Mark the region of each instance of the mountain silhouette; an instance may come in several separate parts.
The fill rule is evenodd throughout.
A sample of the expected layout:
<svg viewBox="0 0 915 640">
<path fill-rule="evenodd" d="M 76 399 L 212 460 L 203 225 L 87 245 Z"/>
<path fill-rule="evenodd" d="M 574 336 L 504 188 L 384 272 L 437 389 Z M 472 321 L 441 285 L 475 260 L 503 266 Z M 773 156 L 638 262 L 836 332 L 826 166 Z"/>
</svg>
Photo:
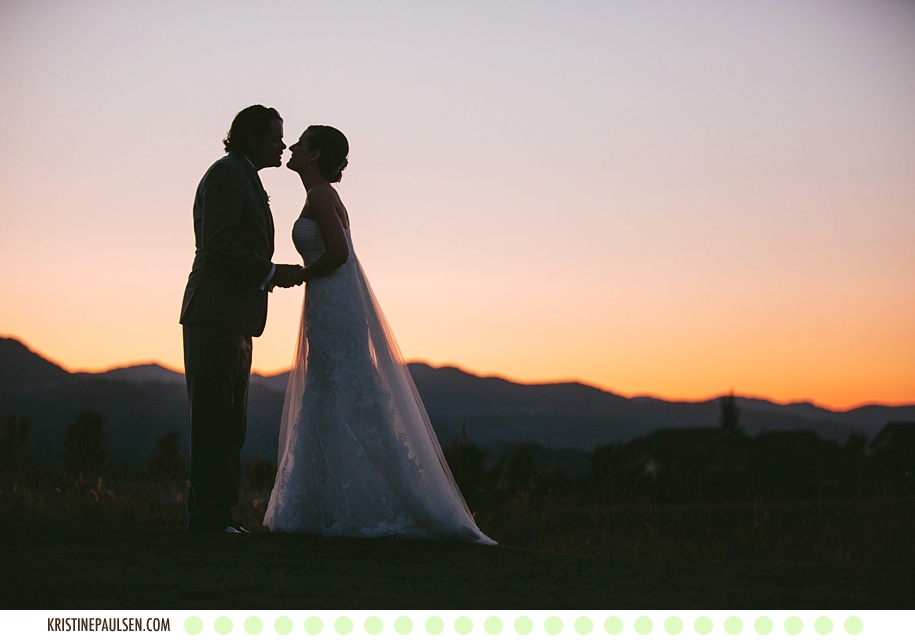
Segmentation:
<svg viewBox="0 0 915 640">
<path fill-rule="evenodd" d="M 496 377 L 480 377 L 453 367 L 438 367 L 412 362 L 409 367 L 440 441 L 445 446 L 465 428 L 472 443 L 487 448 L 502 448 L 511 443 L 531 442 L 551 449 L 573 449 L 589 452 L 599 445 L 627 442 L 663 428 L 716 427 L 720 421 L 720 397 L 698 402 L 671 402 L 649 397 L 627 398 L 580 383 L 520 384 Z M 106 432 L 112 457 L 123 462 L 140 462 L 151 457 L 157 440 L 170 431 L 181 431 L 183 455 L 187 456 L 189 423 L 183 374 L 154 363 L 123 367 L 100 373 L 70 373 L 36 353 L 14 338 L 0 338 L 0 413 L 17 412 L 31 421 L 34 453 L 39 460 L 58 460 L 62 454 L 62 432 L 83 408 L 96 410 L 107 417 Z M 822 438 L 842 442 L 855 431 L 872 439 L 887 422 L 915 420 L 915 406 L 869 406 L 838 413 L 807 403 L 781 405 L 764 400 L 738 397 L 741 429 L 751 437 L 767 431 L 812 430 Z M 288 373 L 271 376 L 251 375 L 248 432 L 242 456 L 247 460 L 259 457 L 275 461 L 279 425 Z"/>
<path fill-rule="evenodd" d="M 33 352 L 21 342 L 11 338 L 0 338 L 0 384 L 7 385 L 28 382 L 44 382 L 66 377 L 67 373 L 63 368 L 49 361 Z"/>
<path fill-rule="evenodd" d="M 105 380 L 126 382 L 136 384 L 184 384 L 184 374 L 167 368 L 157 363 L 148 363 L 117 368 L 98 374 L 79 373 L 75 375 L 88 376 L 94 376 L 99 380 Z"/>
</svg>

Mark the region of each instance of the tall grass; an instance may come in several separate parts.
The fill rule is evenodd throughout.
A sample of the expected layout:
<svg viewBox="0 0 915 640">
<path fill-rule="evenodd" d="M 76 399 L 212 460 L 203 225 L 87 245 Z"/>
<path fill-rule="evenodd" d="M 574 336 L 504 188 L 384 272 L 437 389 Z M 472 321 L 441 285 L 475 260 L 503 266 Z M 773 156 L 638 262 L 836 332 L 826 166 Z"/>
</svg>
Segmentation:
<svg viewBox="0 0 915 640">
<path fill-rule="evenodd" d="M 915 564 L 915 548 L 910 541 L 915 526 L 915 498 L 903 497 L 773 502 L 760 498 L 751 502 L 729 503 L 656 504 L 642 503 L 593 504 L 584 493 L 551 491 L 542 496 L 531 490 L 519 490 L 497 503 L 479 507 L 474 515 L 482 530 L 505 546 L 575 555 L 594 555 L 635 562 L 698 562 L 807 563 L 845 565 Z M 122 477 L 73 477 L 62 474 L 35 474 L 0 485 L 0 517 L 10 526 L 56 526 L 86 528 L 140 528 L 175 530 L 185 527 L 186 482 Z M 270 494 L 269 484 L 252 480 L 249 474 L 237 512 L 239 519 L 255 531 L 263 531 L 261 524 Z"/>
<path fill-rule="evenodd" d="M 568 496 L 551 495 L 538 502 L 527 493 L 519 493 L 493 511 L 477 513 L 477 520 L 483 530 L 503 544 L 560 553 L 609 556 L 627 561 L 706 562 L 742 560 L 758 563 L 817 563 L 847 565 L 915 563 L 915 549 L 911 543 L 911 533 L 915 528 L 915 498 L 882 498 L 772 502 L 760 499 L 752 502 L 669 505 L 642 504 L 607 506 L 579 504 Z"/>
</svg>

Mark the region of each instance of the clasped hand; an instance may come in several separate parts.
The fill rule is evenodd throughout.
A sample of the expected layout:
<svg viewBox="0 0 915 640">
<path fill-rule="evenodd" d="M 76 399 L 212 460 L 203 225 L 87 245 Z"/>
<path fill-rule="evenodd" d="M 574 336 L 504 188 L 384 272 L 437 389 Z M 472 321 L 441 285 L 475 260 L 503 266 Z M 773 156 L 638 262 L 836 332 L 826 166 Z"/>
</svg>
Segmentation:
<svg viewBox="0 0 915 640">
<path fill-rule="evenodd" d="M 272 285 L 284 288 L 289 288 L 301 285 L 304 281 L 304 267 L 296 265 L 277 264 L 271 283 Z"/>
</svg>

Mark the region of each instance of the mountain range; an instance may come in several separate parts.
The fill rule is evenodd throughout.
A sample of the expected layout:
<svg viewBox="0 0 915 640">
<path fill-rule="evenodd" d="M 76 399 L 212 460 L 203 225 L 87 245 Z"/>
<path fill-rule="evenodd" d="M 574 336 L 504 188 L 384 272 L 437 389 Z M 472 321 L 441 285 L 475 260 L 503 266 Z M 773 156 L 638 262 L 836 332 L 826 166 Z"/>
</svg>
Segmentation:
<svg viewBox="0 0 915 640">
<path fill-rule="evenodd" d="M 471 442 L 483 448 L 500 448 L 525 441 L 553 449 L 570 449 L 587 452 L 602 444 L 627 442 L 661 428 L 711 427 L 720 424 L 720 397 L 698 402 L 673 402 L 651 397 L 628 398 L 581 383 L 522 384 L 495 377 L 480 377 L 454 367 L 433 367 L 420 362 L 408 365 L 440 441 L 445 446 L 465 430 Z M 84 408 L 103 413 L 111 456 L 123 462 L 140 462 L 155 452 L 156 441 L 170 431 L 188 432 L 187 402 L 183 374 L 153 363 L 119 368 L 100 373 L 72 373 L 37 354 L 15 338 L 0 338 L 0 414 L 15 412 L 30 421 L 33 452 L 37 459 L 54 460 L 62 454 L 62 432 Z M 915 421 L 915 405 L 893 406 L 870 405 L 839 413 L 809 403 L 779 404 L 756 398 L 736 397 L 741 427 L 750 436 L 772 430 L 810 430 L 825 439 L 843 442 L 855 431 L 871 440 L 888 421 Z M 252 375 L 249 391 L 249 423 L 243 458 L 275 461 L 278 430 L 288 373 L 271 376 Z M 186 435 L 182 440 L 185 456 L 188 444 Z"/>
</svg>

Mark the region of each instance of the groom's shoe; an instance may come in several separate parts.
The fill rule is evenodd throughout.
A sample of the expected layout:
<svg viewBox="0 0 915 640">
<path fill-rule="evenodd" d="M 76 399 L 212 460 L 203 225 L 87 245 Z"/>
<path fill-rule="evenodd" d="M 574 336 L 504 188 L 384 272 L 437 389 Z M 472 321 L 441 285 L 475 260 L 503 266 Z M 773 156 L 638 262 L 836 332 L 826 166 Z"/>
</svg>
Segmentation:
<svg viewBox="0 0 915 640">
<path fill-rule="evenodd" d="M 231 516 L 224 516 L 225 519 L 221 518 L 197 518 L 189 519 L 187 529 L 190 533 L 251 533 L 246 529 Z"/>
<path fill-rule="evenodd" d="M 237 534 L 247 534 L 252 533 L 246 529 L 238 522 L 233 520 L 225 525 L 224 533 Z"/>
</svg>

